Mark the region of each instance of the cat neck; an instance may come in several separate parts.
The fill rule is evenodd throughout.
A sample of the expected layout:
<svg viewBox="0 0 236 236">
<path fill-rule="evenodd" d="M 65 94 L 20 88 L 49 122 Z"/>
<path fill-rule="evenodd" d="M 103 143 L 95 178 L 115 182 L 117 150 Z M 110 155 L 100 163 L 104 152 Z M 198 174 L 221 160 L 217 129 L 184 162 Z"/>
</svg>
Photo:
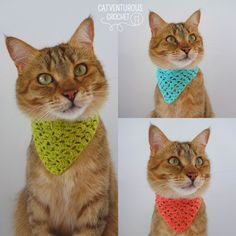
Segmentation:
<svg viewBox="0 0 236 236">
<path fill-rule="evenodd" d="M 31 122 L 32 131 L 34 144 L 38 155 L 47 170 L 53 174 L 58 175 L 62 174 L 64 172 L 79 158 L 81 153 L 87 146 L 93 138 L 96 132 L 98 126 L 100 122 L 99 116 L 98 114 L 86 120 L 69 121 L 65 120 L 45 121 L 39 121 L 35 120 Z"/>
<path fill-rule="evenodd" d="M 173 72 L 171 73 L 175 72 L 173 73 L 188 72 L 195 72 L 199 70 L 199 68 L 197 65 L 196 67 L 190 68 L 173 69 L 169 69 L 165 68 L 157 67 L 157 70 L 164 72 Z"/>
<path fill-rule="evenodd" d="M 34 131 L 34 125 L 37 126 L 44 126 L 48 128 L 46 129 L 64 129 L 68 125 L 78 126 L 78 127 L 84 124 L 88 124 L 89 123 L 94 122 L 94 120 L 98 120 L 100 115 L 96 114 L 95 115 L 86 119 L 70 120 L 61 119 L 51 120 L 38 120 L 36 119 L 31 121 L 32 126 L 33 124 L 32 131 Z"/>
<path fill-rule="evenodd" d="M 161 201 L 189 201 L 202 199 L 202 198 L 201 196 L 191 197 L 175 197 L 177 198 L 173 197 L 164 197 L 157 193 L 156 194 L 156 199 L 159 199 Z"/>
</svg>

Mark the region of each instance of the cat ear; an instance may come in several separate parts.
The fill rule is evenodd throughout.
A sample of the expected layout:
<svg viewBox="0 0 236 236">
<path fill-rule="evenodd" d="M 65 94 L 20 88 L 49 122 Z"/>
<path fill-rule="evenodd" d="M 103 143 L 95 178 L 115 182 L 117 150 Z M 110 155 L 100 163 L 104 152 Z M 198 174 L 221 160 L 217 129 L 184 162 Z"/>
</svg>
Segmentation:
<svg viewBox="0 0 236 236">
<path fill-rule="evenodd" d="M 186 23 L 190 25 L 193 25 L 194 27 L 198 27 L 198 26 L 200 22 L 201 12 L 202 11 L 198 10 L 195 12 L 187 19 Z"/>
<path fill-rule="evenodd" d="M 163 146 L 164 145 L 168 142 L 170 141 L 168 139 L 161 130 L 157 127 L 153 125 L 150 125 L 149 130 L 149 141 L 151 153 L 153 154 L 160 150 Z"/>
<path fill-rule="evenodd" d="M 69 45 L 74 46 L 72 47 L 84 46 L 92 49 L 93 48 L 94 30 L 94 23 L 92 18 L 90 17 L 89 17 L 84 20 L 83 20 L 73 35 L 69 41 Z"/>
<path fill-rule="evenodd" d="M 158 32 L 164 28 L 168 23 L 165 22 L 159 15 L 154 12 L 150 12 L 149 15 L 149 23 L 151 30 L 153 36 L 156 36 Z"/>
<path fill-rule="evenodd" d="M 208 142 L 210 134 L 210 130 L 209 128 L 204 130 L 193 139 L 192 143 L 196 143 L 194 144 L 202 146 L 205 148 Z"/>
<path fill-rule="evenodd" d="M 17 68 L 19 73 L 22 73 L 23 69 L 24 71 L 24 67 L 28 62 L 29 64 L 30 59 L 38 54 L 38 50 L 34 48 L 28 44 L 21 40 L 13 37 L 6 37 L 6 45 L 9 53 Z"/>
</svg>

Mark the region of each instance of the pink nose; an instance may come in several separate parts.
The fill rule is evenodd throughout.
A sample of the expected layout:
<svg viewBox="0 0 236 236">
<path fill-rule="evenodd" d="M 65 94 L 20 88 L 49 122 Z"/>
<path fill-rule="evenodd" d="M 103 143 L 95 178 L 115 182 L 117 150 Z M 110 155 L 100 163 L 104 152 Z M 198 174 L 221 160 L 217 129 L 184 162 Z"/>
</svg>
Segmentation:
<svg viewBox="0 0 236 236">
<path fill-rule="evenodd" d="M 186 173 L 186 176 L 190 178 L 192 180 L 190 181 L 194 181 L 197 177 L 199 175 L 195 172 L 190 172 Z"/>
<path fill-rule="evenodd" d="M 63 95 L 64 96 L 69 99 L 69 100 L 73 102 L 78 91 L 76 90 L 67 90 L 69 91 L 65 91 L 62 93 Z"/>
<path fill-rule="evenodd" d="M 190 47 L 185 47 L 181 48 L 182 52 L 183 50 L 187 55 L 191 49 Z"/>
</svg>

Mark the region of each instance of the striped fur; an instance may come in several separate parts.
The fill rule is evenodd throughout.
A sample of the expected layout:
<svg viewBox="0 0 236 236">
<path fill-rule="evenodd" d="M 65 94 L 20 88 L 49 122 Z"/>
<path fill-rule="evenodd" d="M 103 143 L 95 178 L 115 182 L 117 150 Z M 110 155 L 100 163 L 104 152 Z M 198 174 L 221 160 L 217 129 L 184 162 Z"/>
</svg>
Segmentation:
<svg viewBox="0 0 236 236">
<path fill-rule="evenodd" d="M 205 148 L 210 134 L 209 128 L 203 131 L 191 142 L 184 142 L 170 141 L 163 133 L 160 129 L 153 125 L 151 125 L 149 131 L 149 140 L 151 152 L 147 172 L 148 181 L 154 192 L 168 198 L 174 198 L 185 197 L 192 198 L 201 195 L 208 187 L 210 179 L 210 162 L 205 152 Z M 205 204 L 203 203 L 198 213 L 193 222 L 185 232 L 177 235 L 184 236 L 207 236 L 207 219 L 206 215 Z M 156 210 L 155 206 L 152 218 L 151 228 L 149 236 L 163 235 L 168 236 L 175 236 L 176 234 L 167 224 Z M 188 175 L 188 173 L 193 173 L 197 176 L 194 182 L 195 189 L 194 191 L 190 190 L 184 191 L 189 194 L 182 195 L 176 189 L 181 188 L 190 182 Z M 178 165 L 174 166 L 169 163 L 169 158 L 176 157 L 180 162 Z M 203 161 L 203 165 L 199 166 L 195 165 L 197 157 L 201 157 Z"/>
<path fill-rule="evenodd" d="M 149 54 L 151 59 L 156 66 L 169 69 L 185 69 L 192 68 L 198 65 L 201 60 L 202 60 L 204 52 L 203 40 L 198 30 L 198 25 L 200 18 L 200 11 L 196 11 L 185 23 L 166 23 L 160 16 L 153 12 L 150 13 L 149 18 L 152 35 L 149 46 Z M 195 78 L 172 104 L 167 104 L 164 100 L 157 85 L 154 96 L 155 108 L 151 113 L 151 117 L 166 117 L 173 118 L 171 117 L 182 118 L 194 118 L 213 117 L 214 115 L 204 84 L 202 72 L 200 70 L 198 74 Z M 171 36 L 176 40 L 172 43 L 168 42 L 167 38 Z M 189 37 L 194 34 L 197 39 L 193 41 L 190 41 Z M 183 51 L 187 49 L 189 50 L 188 55 Z"/>
<path fill-rule="evenodd" d="M 59 176 L 54 175 L 46 170 L 39 158 L 32 140 L 28 150 L 27 171 L 26 185 L 19 195 L 14 216 L 14 236 L 21 236 L 118 236 L 117 188 L 115 175 L 110 157 L 105 128 L 101 121 L 92 140 L 77 160 L 66 172 Z M 18 76 L 16 88 L 16 96 L 19 107 L 30 119 L 48 120 L 63 119 L 85 119 L 92 116 L 98 112 L 105 101 L 108 93 L 108 87 L 102 67 L 95 55 L 92 44 L 93 38 L 93 22 L 92 18 L 87 18 L 81 24 L 68 43 L 64 43 L 54 47 L 38 50 L 18 39 L 9 37 L 5 40 L 10 54 L 18 70 Z M 38 75 L 42 73 L 50 74 L 53 78 L 53 82 L 44 86 L 38 82 Z M 75 66 L 82 63 L 86 65 L 87 73 L 78 77 L 74 72 Z M 76 91 L 73 108 L 69 108 L 72 102 L 64 94 L 69 91 Z"/>
</svg>

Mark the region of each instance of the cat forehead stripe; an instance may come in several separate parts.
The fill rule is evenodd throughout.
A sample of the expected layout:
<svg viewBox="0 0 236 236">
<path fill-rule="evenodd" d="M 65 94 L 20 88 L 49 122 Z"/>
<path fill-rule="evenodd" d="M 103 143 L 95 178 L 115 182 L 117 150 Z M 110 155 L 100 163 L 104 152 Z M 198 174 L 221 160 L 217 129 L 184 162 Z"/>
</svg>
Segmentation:
<svg viewBox="0 0 236 236">
<path fill-rule="evenodd" d="M 74 62 L 73 53 L 74 52 L 70 49 L 59 45 L 51 48 L 48 48 L 45 56 L 44 59 L 46 63 L 46 65 L 49 70 L 51 70 L 54 68 L 56 68 L 56 70 L 60 71 L 61 74 L 65 75 L 68 73 L 66 64 L 68 61 L 72 63 Z"/>
<path fill-rule="evenodd" d="M 47 48 L 47 54 L 45 54 L 49 57 L 49 61 L 48 59 L 47 63 L 52 63 L 56 64 L 63 63 L 67 60 L 69 60 L 73 62 L 73 58 L 72 57 L 73 51 L 71 49 L 64 47 L 60 45 L 51 48 Z"/>
<path fill-rule="evenodd" d="M 192 147 L 190 143 L 186 142 L 187 143 L 176 143 L 176 150 L 179 156 L 183 155 L 188 161 L 191 161 L 192 159 L 196 154 Z"/>
<path fill-rule="evenodd" d="M 178 24 L 173 24 L 171 25 L 172 27 L 173 34 L 178 34 L 182 37 L 185 35 L 183 34 L 189 33 L 189 30 L 185 27 L 184 23 L 176 23 Z"/>
</svg>

